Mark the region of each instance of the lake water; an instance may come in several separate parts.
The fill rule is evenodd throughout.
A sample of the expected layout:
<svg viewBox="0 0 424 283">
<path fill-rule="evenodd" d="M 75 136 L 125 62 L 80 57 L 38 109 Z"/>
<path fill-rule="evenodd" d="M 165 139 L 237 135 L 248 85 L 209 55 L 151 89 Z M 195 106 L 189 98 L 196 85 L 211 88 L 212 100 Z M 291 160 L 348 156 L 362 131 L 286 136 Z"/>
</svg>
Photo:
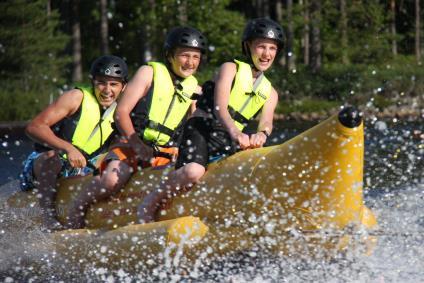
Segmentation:
<svg viewBox="0 0 424 283">
<path fill-rule="evenodd" d="M 29 237 L 37 237 L 43 242 L 43 234 L 37 233 L 28 236 L 26 230 L 11 232 L 0 227 L 0 281 L 9 282 L 56 282 L 61 280 L 80 282 L 84 281 L 99 282 L 133 282 L 137 281 L 188 282 L 380 282 L 424 282 L 424 140 L 421 135 L 424 131 L 424 125 L 417 122 L 384 121 L 367 121 L 365 133 L 365 168 L 364 172 L 365 194 L 365 202 L 374 212 L 378 219 L 380 228 L 378 244 L 373 253 L 369 256 L 358 253 L 347 254 L 345 257 L 332 260 L 310 259 L 270 255 L 259 250 L 221 259 L 204 266 L 182 272 L 169 272 L 163 270 L 148 274 L 141 272 L 126 273 L 125 265 L 113 270 L 86 269 L 84 273 L 74 271 L 66 262 L 42 260 L 45 252 L 29 247 L 23 248 Z M 31 144 L 23 135 L 21 130 L 9 131 L 0 132 L 0 186 L 15 179 L 21 168 L 21 163 L 31 148 Z M 308 125 L 294 124 L 287 128 L 281 128 L 273 134 L 272 143 L 278 143 L 293 136 Z M 28 263 L 28 259 L 36 260 L 38 257 L 43 265 L 36 267 Z M 7 212 L 0 215 L 0 225 L 4 226 L 8 218 Z"/>
</svg>

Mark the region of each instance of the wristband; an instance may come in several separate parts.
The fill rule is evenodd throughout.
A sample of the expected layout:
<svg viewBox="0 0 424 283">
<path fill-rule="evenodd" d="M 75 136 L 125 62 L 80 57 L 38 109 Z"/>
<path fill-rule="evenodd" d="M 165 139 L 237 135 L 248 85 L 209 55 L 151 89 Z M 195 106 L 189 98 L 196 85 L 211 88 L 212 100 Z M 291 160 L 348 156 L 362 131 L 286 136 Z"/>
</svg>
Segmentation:
<svg viewBox="0 0 424 283">
<path fill-rule="evenodd" d="M 269 134 L 264 130 L 260 131 L 260 132 L 264 133 L 267 138 L 269 137 Z"/>
</svg>

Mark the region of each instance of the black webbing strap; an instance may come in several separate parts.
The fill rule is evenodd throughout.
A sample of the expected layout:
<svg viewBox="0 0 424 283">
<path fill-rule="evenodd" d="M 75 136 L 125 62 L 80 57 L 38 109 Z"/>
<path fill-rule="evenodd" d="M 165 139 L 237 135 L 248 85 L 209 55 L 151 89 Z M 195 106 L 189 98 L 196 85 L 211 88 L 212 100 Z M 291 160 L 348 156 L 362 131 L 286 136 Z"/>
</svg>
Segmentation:
<svg viewBox="0 0 424 283">
<path fill-rule="evenodd" d="M 173 160 L 174 155 L 170 153 L 158 151 L 159 150 L 154 150 L 153 155 L 155 157 L 161 157 L 166 158 L 170 160 Z"/>
<path fill-rule="evenodd" d="M 230 106 L 228 106 L 228 110 L 232 118 L 236 121 L 244 125 L 247 125 L 249 123 L 249 119 L 248 119 L 243 116 L 239 112 L 235 110 Z"/>
<path fill-rule="evenodd" d="M 191 100 L 198 100 L 201 95 L 202 94 L 194 93 L 193 93 L 191 97 Z"/>
<path fill-rule="evenodd" d="M 169 128 L 157 122 L 150 120 L 149 119 L 146 125 L 146 128 L 150 128 L 154 130 L 156 130 L 167 135 L 171 137 L 174 135 L 174 130 L 172 130 Z"/>
</svg>

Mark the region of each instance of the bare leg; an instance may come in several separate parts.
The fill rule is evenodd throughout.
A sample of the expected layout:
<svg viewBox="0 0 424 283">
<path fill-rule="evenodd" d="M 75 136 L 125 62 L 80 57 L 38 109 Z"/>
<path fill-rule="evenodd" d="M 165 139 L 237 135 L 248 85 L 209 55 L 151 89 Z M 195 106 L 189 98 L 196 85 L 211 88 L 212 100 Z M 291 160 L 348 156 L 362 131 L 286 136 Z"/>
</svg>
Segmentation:
<svg viewBox="0 0 424 283">
<path fill-rule="evenodd" d="M 150 193 L 146 196 L 141 204 L 138 208 L 138 217 L 140 223 L 147 223 L 155 221 L 155 216 L 158 209 L 161 203 L 172 197 L 177 194 L 180 188 L 185 188 L 197 182 L 204 174 L 206 169 L 201 165 L 197 163 L 192 162 L 168 174 L 167 179 L 160 183 L 160 187 L 156 190 Z"/>
<path fill-rule="evenodd" d="M 57 218 L 57 214 L 55 205 L 55 201 L 57 192 L 56 185 L 57 187 L 57 177 L 61 170 L 62 166 L 61 160 L 55 151 L 48 151 L 35 160 L 33 169 L 35 178 L 38 183 L 36 188 L 40 206 L 43 212 L 43 220 L 44 224 L 48 230 L 57 230 L 63 228 Z"/>
<path fill-rule="evenodd" d="M 130 166 L 123 162 L 118 160 L 111 160 L 108 164 L 105 171 L 99 176 L 94 177 L 90 183 L 83 187 L 78 195 L 73 202 L 69 209 L 69 213 L 67 227 L 70 228 L 81 228 L 85 226 L 85 216 L 86 212 L 91 205 L 96 202 L 107 198 L 113 195 L 123 188 L 131 176 L 131 170 Z"/>
</svg>

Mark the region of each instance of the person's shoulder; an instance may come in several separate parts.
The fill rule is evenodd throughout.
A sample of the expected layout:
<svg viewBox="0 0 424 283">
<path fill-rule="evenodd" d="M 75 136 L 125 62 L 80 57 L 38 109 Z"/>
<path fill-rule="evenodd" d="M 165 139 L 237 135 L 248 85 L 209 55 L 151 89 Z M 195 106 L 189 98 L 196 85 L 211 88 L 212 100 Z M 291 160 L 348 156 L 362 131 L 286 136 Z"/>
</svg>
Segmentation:
<svg viewBox="0 0 424 283">
<path fill-rule="evenodd" d="M 80 88 L 76 87 L 74 88 L 69 90 L 65 92 L 60 96 L 62 97 L 66 97 L 64 96 L 72 97 L 76 99 L 78 98 L 82 98 L 84 94 L 83 95 L 83 91 Z"/>
<path fill-rule="evenodd" d="M 221 69 L 234 69 L 234 71 L 237 67 L 236 63 L 233 61 L 229 61 L 227 62 L 226 62 L 221 65 Z"/>
<path fill-rule="evenodd" d="M 83 94 L 82 90 L 78 89 L 79 88 L 75 88 L 65 92 L 57 99 L 55 103 L 56 107 L 62 107 L 68 109 L 72 112 L 80 106 L 82 102 L 84 94 Z"/>
<path fill-rule="evenodd" d="M 274 87 L 271 87 L 271 97 L 273 97 L 273 98 L 278 100 L 278 93 Z"/>
<path fill-rule="evenodd" d="M 80 103 L 82 100 L 84 95 L 82 90 L 77 88 L 73 88 L 75 89 L 71 89 L 65 92 L 60 96 L 59 96 L 58 100 L 65 100 L 69 102 L 71 101 Z"/>
<path fill-rule="evenodd" d="M 153 73 L 153 66 L 149 65 L 145 64 L 147 65 L 143 65 L 138 68 L 137 72 L 149 72 Z"/>
<path fill-rule="evenodd" d="M 236 63 L 232 62 L 226 62 L 222 64 L 219 70 L 219 77 L 223 77 L 221 76 L 224 75 L 226 76 L 231 74 L 235 74 L 237 71 L 237 67 Z"/>
<path fill-rule="evenodd" d="M 143 78 L 143 79 L 150 78 L 153 76 L 153 67 L 149 65 L 143 65 L 139 67 L 135 75 L 134 74 L 134 79 L 138 79 Z"/>
</svg>

